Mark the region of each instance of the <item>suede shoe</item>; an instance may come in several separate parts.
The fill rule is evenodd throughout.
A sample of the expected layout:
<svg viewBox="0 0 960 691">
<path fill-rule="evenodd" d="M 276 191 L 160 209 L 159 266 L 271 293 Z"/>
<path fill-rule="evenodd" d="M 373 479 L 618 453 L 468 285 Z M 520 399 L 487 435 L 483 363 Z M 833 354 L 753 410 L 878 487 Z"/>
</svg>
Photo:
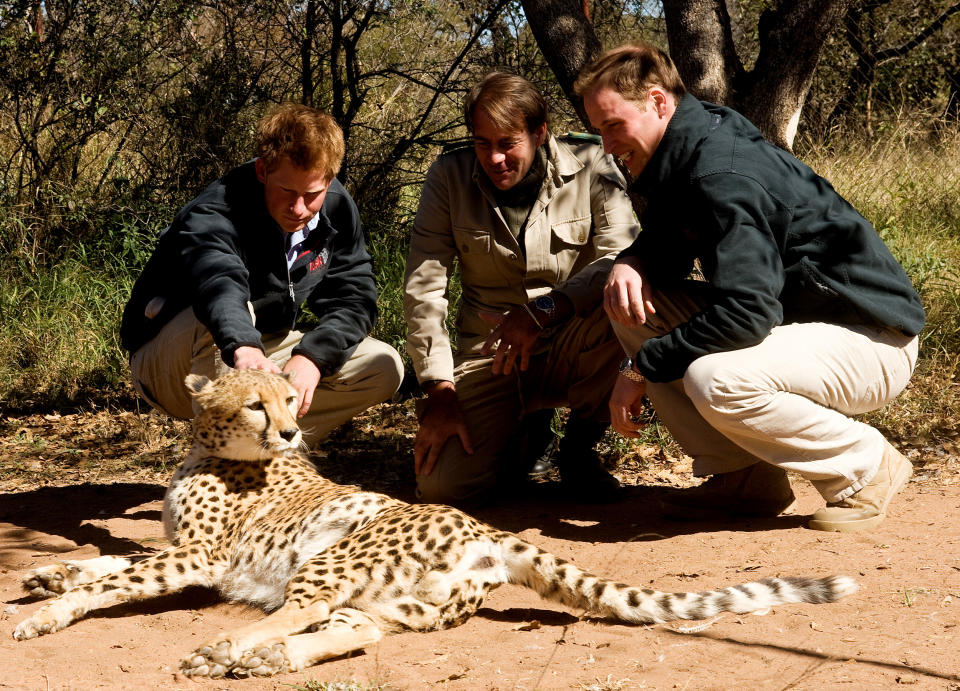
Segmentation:
<svg viewBox="0 0 960 691">
<path fill-rule="evenodd" d="M 873 528 L 883 522 L 889 502 L 907 483 L 913 472 L 912 464 L 890 444 L 885 442 L 886 446 L 877 472 L 870 482 L 854 494 L 838 502 L 831 503 L 814 513 L 809 523 L 809 529 L 838 532 L 856 532 Z"/>
<path fill-rule="evenodd" d="M 732 472 L 715 474 L 700 486 L 677 491 L 670 496 L 661 499 L 662 515 L 669 520 L 682 521 L 697 521 L 728 517 L 775 517 L 794 508 L 796 501 L 785 470 L 762 461 L 751 466 Z"/>
</svg>

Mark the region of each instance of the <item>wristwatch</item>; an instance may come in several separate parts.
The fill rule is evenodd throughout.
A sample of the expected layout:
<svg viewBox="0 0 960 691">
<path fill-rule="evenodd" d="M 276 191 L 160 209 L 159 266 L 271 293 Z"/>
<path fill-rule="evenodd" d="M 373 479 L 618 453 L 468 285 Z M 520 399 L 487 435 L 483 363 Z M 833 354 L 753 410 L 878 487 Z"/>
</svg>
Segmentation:
<svg viewBox="0 0 960 691">
<path fill-rule="evenodd" d="M 552 317 L 556 310 L 556 304 L 554 298 L 549 295 L 544 295 L 536 298 L 533 302 L 534 307 L 545 315 L 548 319 Z"/>
<path fill-rule="evenodd" d="M 633 382 L 638 384 L 643 383 L 646 381 L 642 373 L 641 373 L 634 368 L 634 363 L 632 358 L 628 357 L 621 362 L 619 369 L 620 375 Z"/>
</svg>

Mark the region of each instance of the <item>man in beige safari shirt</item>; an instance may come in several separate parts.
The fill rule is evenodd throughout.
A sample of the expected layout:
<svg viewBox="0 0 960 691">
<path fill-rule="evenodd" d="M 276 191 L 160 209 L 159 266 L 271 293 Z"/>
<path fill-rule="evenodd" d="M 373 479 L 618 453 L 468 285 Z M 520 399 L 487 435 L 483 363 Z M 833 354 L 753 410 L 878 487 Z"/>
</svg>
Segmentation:
<svg viewBox="0 0 960 691">
<path fill-rule="evenodd" d="M 412 234 L 406 272 L 404 308 L 409 330 L 407 344 L 418 379 L 427 396 L 418 409 L 420 426 L 414 448 L 418 496 L 425 502 L 469 503 L 488 498 L 493 489 L 516 482 L 528 470 L 520 466 L 524 414 L 542 409 L 568 405 L 572 411 L 556 458 L 563 484 L 585 501 L 615 500 L 620 485 L 604 468 L 594 449 L 609 424 L 608 401 L 623 354 L 602 309 L 603 285 L 618 251 L 631 244 L 639 230 L 620 172 L 593 137 L 584 135 L 556 138 L 548 133 L 546 104 L 533 85 L 518 76 L 493 72 L 471 91 L 463 108 L 474 145 L 442 155 L 428 172 Z M 457 316 L 457 356 L 445 327 L 449 303 L 448 284 L 457 258 L 461 274 L 462 295 Z"/>
</svg>

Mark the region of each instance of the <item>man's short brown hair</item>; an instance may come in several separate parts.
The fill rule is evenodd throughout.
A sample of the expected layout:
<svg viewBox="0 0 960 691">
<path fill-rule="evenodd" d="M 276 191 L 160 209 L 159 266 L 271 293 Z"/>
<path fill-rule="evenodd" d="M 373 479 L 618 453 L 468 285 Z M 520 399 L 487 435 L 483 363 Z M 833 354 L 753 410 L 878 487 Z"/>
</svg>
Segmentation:
<svg viewBox="0 0 960 691">
<path fill-rule="evenodd" d="M 291 102 L 287 102 L 276 107 L 259 121 L 257 136 L 257 156 L 264 161 L 268 170 L 273 169 L 282 157 L 286 157 L 297 167 L 303 170 L 321 172 L 330 180 L 339 172 L 345 153 L 345 144 L 342 130 L 330 115 L 311 107 Z"/>
<path fill-rule="evenodd" d="M 603 87 L 608 87 L 619 93 L 623 98 L 641 104 L 646 102 L 648 91 L 655 85 L 661 86 L 678 100 L 686 93 L 686 89 L 672 60 L 666 52 L 648 42 L 636 42 L 608 50 L 593 62 L 582 70 L 574 85 L 574 92 L 579 96 Z"/>
<path fill-rule="evenodd" d="M 469 92 L 464 102 L 464 114 L 466 125 L 472 134 L 474 127 L 474 115 L 477 108 L 482 108 L 496 127 L 505 130 L 512 130 L 523 124 L 528 132 L 534 132 L 542 125 L 548 122 L 548 112 L 545 100 L 533 84 L 520 76 L 503 72 L 491 72 Z"/>
</svg>

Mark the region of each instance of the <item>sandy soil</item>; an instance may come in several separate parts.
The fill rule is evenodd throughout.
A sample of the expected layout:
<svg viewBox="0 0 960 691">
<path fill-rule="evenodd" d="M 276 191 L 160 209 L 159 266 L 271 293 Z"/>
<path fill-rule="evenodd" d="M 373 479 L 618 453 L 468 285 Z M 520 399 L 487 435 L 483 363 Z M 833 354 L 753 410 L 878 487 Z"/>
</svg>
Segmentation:
<svg viewBox="0 0 960 691">
<path fill-rule="evenodd" d="M 691 485 L 689 462 L 668 444 L 607 451 L 629 493 L 622 503 L 602 507 L 574 504 L 558 498 L 551 483 L 533 485 L 526 500 L 475 512 L 479 517 L 597 573 L 634 585 L 669 591 L 712 589 L 771 575 L 851 575 L 862 585 L 859 593 L 832 605 L 782 605 L 762 616 L 725 614 L 703 629 L 689 621 L 657 626 L 630 626 L 589 619 L 512 585 L 494 591 L 476 616 L 458 628 L 436 633 L 394 635 L 356 655 L 271 679 L 192 681 L 178 675 L 179 660 L 218 632 L 260 618 L 260 611 L 220 601 L 214 592 L 199 590 L 97 612 L 59 633 L 19 643 L 10 636 L 15 625 L 39 606 L 19 589 L 24 571 L 56 561 L 164 548 L 160 516 L 164 486 L 189 442 L 189 428 L 156 415 L 103 410 L 85 413 L 0 416 L 0 650 L 0 689 L 361 689 L 793 689 L 960 688 L 960 455 L 956 436 L 938 441 L 898 440 L 915 465 L 915 477 L 893 505 L 890 518 L 876 531 L 852 535 L 826 534 L 804 529 L 805 517 L 820 507 L 820 499 L 802 479 L 793 481 L 800 500 L 796 515 L 748 522 L 678 524 L 659 518 L 656 499 L 669 488 Z M 329 478 L 411 499 L 412 403 L 378 406 L 335 433 L 315 458 Z"/>
<path fill-rule="evenodd" d="M 272 679 L 191 681 L 177 674 L 179 659 L 217 632 L 261 617 L 259 610 L 221 602 L 213 592 L 199 590 L 97 612 L 59 633 L 20 643 L 9 637 L 15 625 L 40 605 L 19 590 L 23 571 L 54 561 L 162 549 L 161 499 L 172 465 L 145 471 L 142 465 L 96 476 L 84 465 L 85 449 L 74 439 L 79 451 L 66 453 L 50 441 L 39 460 L 62 463 L 60 479 L 35 474 L 32 482 L 7 478 L 0 511 L 0 689 L 220 689 L 365 688 L 345 682 L 400 689 L 770 689 L 873 688 L 960 689 L 960 464 L 954 455 L 940 453 L 936 464 L 914 458 L 917 474 L 892 507 L 891 517 L 876 531 L 850 535 L 818 533 L 804 528 L 806 516 L 820 506 L 820 499 L 802 479 L 793 481 L 800 500 L 797 515 L 747 522 L 679 524 L 659 518 L 656 499 L 669 487 L 690 483 L 680 463 L 642 464 L 644 473 L 620 474 L 630 490 L 624 502 L 602 507 L 573 504 L 557 497 L 551 484 L 535 485 L 525 501 L 475 512 L 481 518 L 595 572 L 626 583 L 668 591 L 713 589 L 770 575 L 851 575 L 862 585 L 858 593 L 836 604 L 779 606 L 761 616 L 725 614 L 704 628 L 689 622 L 652 626 L 630 626 L 588 619 L 519 587 L 505 586 L 492 593 L 478 615 L 460 627 L 445 632 L 394 635 L 356 655 Z M 329 452 L 330 476 L 383 491 L 400 464 L 377 466 L 397 441 L 353 439 L 349 433 L 334 440 L 340 449 L 370 447 L 358 457 Z M 44 424 L 64 428 L 64 419 L 10 422 L 6 463 L 26 467 L 17 454 L 35 449 Z M 397 428 L 380 418 L 371 425 L 380 430 Z M 117 457 L 137 452 L 133 443 L 118 450 Z M 408 499 L 409 481 L 395 492 Z M 342 686 L 320 687 L 321 682 L 341 682 Z"/>
</svg>

